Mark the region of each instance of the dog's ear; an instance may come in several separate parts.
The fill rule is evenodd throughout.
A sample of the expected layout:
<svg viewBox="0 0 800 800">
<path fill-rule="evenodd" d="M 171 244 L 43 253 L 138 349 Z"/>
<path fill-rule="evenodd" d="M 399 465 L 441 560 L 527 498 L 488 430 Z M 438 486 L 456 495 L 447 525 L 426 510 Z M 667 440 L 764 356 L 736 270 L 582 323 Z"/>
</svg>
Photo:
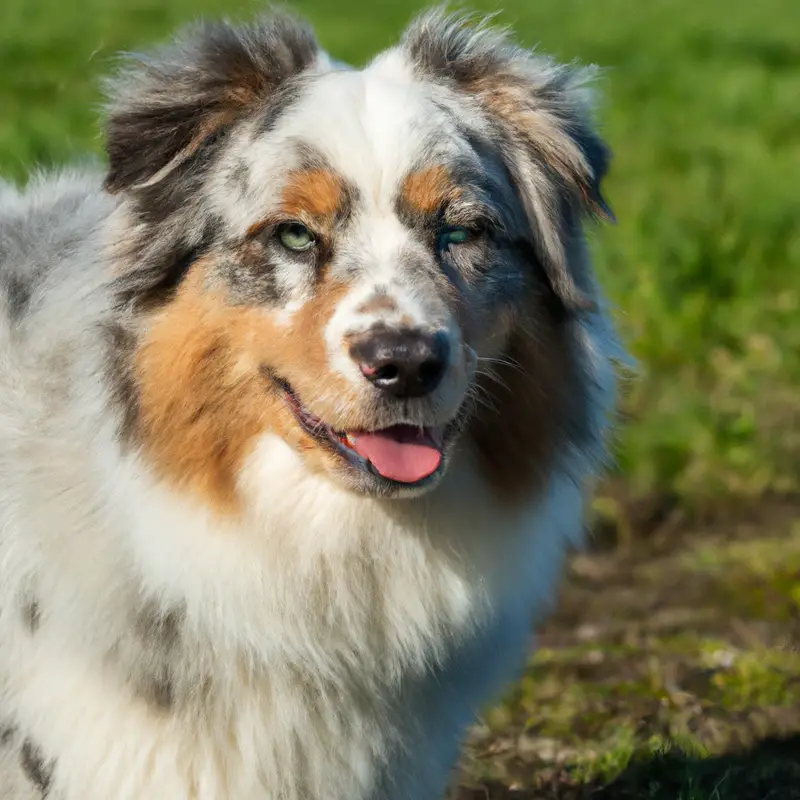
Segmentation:
<svg viewBox="0 0 800 800">
<path fill-rule="evenodd" d="M 454 89 L 467 108 L 476 108 L 481 119 L 487 121 L 490 138 L 499 147 L 508 171 L 519 190 L 535 236 L 538 253 L 553 289 L 566 308 L 574 311 L 593 307 L 591 302 L 578 287 L 568 267 L 565 243 L 581 212 L 613 218 L 613 214 L 603 198 L 599 188 L 609 166 L 610 152 L 592 125 L 591 69 L 556 64 L 553 60 L 513 45 L 505 31 L 490 27 L 485 21 L 473 26 L 469 18 L 436 10 L 419 17 L 405 33 L 402 45 L 419 76 Z"/>
<path fill-rule="evenodd" d="M 317 61 L 320 51 L 314 34 L 306 24 L 288 15 L 278 15 L 248 26 L 235 27 L 227 23 L 205 23 L 189 28 L 170 45 L 150 56 L 133 56 L 128 66 L 105 86 L 108 99 L 107 146 L 110 167 L 104 186 L 112 193 L 156 184 L 249 112 L 264 106 L 287 81 L 308 69 Z"/>
</svg>

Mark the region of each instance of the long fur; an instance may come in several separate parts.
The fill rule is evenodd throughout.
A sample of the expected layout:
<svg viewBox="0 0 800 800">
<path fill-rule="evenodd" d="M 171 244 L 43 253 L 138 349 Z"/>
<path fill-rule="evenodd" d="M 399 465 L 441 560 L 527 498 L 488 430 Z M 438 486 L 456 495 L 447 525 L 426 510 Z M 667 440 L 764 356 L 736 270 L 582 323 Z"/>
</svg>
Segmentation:
<svg viewBox="0 0 800 800">
<path fill-rule="evenodd" d="M 607 208 L 599 192 L 609 155 L 592 126 L 584 73 L 512 46 L 505 34 L 436 11 L 415 21 L 398 44 L 359 73 L 329 59 L 305 24 L 279 15 L 239 29 L 223 23 L 193 27 L 168 48 L 128 66 L 112 86 L 108 128 L 110 166 L 37 176 L 22 191 L 0 183 L 0 796 L 5 800 L 330 800 L 437 800 L 442 797 L 467 724 L 522 667 L 533 627 L 550 611 L 567 551 L 582 540 L 584 489 L 601 469 L 614 405 L 614 358 L 621 354 L 605 302 L 594 280 L 582 231 L 586 217 Z M 371 394 L 343 345 L 356 333 L 398 324 L 434 327 L 450 338 L 455 358 L 437 394 L 403 409 L 417 425 L 460 421 L 444 476 L 427 491 L 394 494 L 349 471 L 297 426 L 270 375 L 288 378 L 315 414 L 343 430 L 391 424 L 398 409 Z M 429 228 L 446 202 L 449 214 L 484 214 L 494 224 L 492 238 L 434 257 Z M 286 255 L 269 236 L 275 215 L 290 208 L 314 221 L 328 245 L 315 263 Z"/>
</svg>

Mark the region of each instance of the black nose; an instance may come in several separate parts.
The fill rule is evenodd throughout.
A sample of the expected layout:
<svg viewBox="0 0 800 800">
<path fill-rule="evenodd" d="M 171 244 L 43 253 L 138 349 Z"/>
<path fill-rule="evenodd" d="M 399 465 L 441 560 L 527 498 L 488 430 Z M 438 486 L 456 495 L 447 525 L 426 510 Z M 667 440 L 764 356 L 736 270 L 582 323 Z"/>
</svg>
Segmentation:
<svg viewBox="0 0 800 800">
<path fill-rule="evenodd" d="M 399 398 L 421 397 L 431 392 L 441 383 L 447 364 L 450 346 L 444 332 L 433 333 L 410 329 L 376 328 L 361 335 L 351 342 L 350 353 L 367 379 L 377 387 Z"/>
</svg>

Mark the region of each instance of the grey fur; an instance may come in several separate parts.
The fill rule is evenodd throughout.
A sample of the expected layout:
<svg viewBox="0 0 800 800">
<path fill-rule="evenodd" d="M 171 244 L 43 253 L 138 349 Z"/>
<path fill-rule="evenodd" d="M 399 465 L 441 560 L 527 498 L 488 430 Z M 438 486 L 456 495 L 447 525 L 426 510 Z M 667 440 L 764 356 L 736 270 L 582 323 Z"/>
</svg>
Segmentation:
<svg viewBox="0 0 800 800">
<path fill-rule="evenodd" d="M 110 388 L 108 400 L 118 420 L 119 441 L 128 446 L 134 441 L 139 427 L 139 392 L 134 375 L 133 362 L 137 341 L 133 332 L 118 321 L 105 321 L 98 326 L 101 338 L 106 343 L 107 351 L 105 362 L 105 370 Z"/>
<path fill-rule="evenodd" d="M 570 229 L 570 208 L 579 207 L 591 212 L 611 213 L 599 190 L 608 168 L 611 153 L 593 128 L 587 85 L 595 70 L 556 64 L 552 58 L 537 56 L 513 43 L 504 31 L 489 26 L 487 21 L 469 26 L 469 17 L 437 9 L 420 16 L 405 33 L 402 42 L 421 76 L 433 79 L 477 101 L 494 126 L 493 138 L 525 203 L 536 235 L 538 253 L 557 295 L 569 310 L 585 309 L 591 305 L 577 275 L 571 274 L 562 244 Z"/>
<path fill-rule="evenodd" d="M 40 202 L 31 206 L 18 191 L 4 183 L 0 187 L 0 255 L 0 308 L 4 307 L 11 322 L 18 325 L 29 311 L 46 283 L 50 270 L 53 251 L 67 258 L 74 253 L 79 244 L 79 233 L 64 225 L 63 220 L 80 214 L 85 198 L 74 186 L 52 202 Z M 30 237 L 32 230 L 39 234 L 33 241 Z"/>
<path fill-rule="evenodd" d="M 184 610 L 180 607 L 165 609 L 155 602 L 148 602 L 137 616 L 135 627 L 141 646 L 151 652 L 150 664 L 146 667 L 141 666 L 132 677 L 136 690 L 145 701 L 164 710 L 170 710 L 176 701 L 174 668 L 173 661 L 177 662 L 180 657 L 179 649 Z"/>
<path fill-rule="evenodd" d="M 4 722 L 0 727 L 0 747 L 4 748 L 10 745 L 14 740 L 17 730 L 16 725 L 10 722 Z"/>
<path fill-rule="evenodd" d="M 20 757 L 22 768 L 33 786 L 40 794 L 41 798 L 48 797 L 51 786 L 55 762 L 46 760 L 38 746 L 29 740 L 25 740 L 20 751 Z"/>
<path fill-rule="evenodd" d="M 31 300 L 33 292 L 33 284 L 22 280 L 17 276 L 10 274 L 3 277 L 2 284 L 3 282 L 2 290 L 6 293 L 8 312 L 12 321 L 18 321 L 26 312 Z"/>
<path fill-rule="evenodd" d="M 21 611 L 23 623 L 28 631 L 32 634 L 36 634 L 41 622 L 41 615 L 38 600 L 34 597 L 25 597 L 21 604 Z"/>
</svg>

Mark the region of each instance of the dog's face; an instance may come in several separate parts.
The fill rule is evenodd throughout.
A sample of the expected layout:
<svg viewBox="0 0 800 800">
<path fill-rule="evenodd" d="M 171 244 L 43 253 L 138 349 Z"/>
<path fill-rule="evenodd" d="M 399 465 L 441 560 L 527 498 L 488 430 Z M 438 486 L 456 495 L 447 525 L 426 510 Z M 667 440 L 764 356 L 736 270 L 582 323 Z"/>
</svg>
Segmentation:
<svg viewBox="0 0 800 800">
<path fill-rule="evenodd" d="M 235 505 L 239 470 L 261 436 L 278 435 L 298 451 L 308 466 L 357 491 L 380 496 L 416 495 L 437 485 L 459 441 L 476 452 L 487 477 L 499 489 L 524 494 L 551 466 L 558 450 L 586 427 L 588 392 L 575 314 L 591 313 L 592 293 L 580 228 L 582 214 L 603 205 L 597 187 L 606 167 L 606 151 L 589 124 L 579 74 L 509 46 L 496 32 L 470 29 L 457 19 L 431 15 L 411 26 L 402 43 L 359 72 L 334 66 L 303 25 L 282 17 L 241 31 L 222 26 L 198 29 L 161 57 L 137 67 L 119 83 L 109 127 L 109 190 L 123 194 L 123 229 L 114 254 L 123 269 L 115 287 L 120 305 L 133 309 L 137 329 L 115 336 L 116 349 L 129 348 L 121 395 L 127 396 L 126 432 L 166 476 L 204 492 L 215 504 Z"/>
</svg>

